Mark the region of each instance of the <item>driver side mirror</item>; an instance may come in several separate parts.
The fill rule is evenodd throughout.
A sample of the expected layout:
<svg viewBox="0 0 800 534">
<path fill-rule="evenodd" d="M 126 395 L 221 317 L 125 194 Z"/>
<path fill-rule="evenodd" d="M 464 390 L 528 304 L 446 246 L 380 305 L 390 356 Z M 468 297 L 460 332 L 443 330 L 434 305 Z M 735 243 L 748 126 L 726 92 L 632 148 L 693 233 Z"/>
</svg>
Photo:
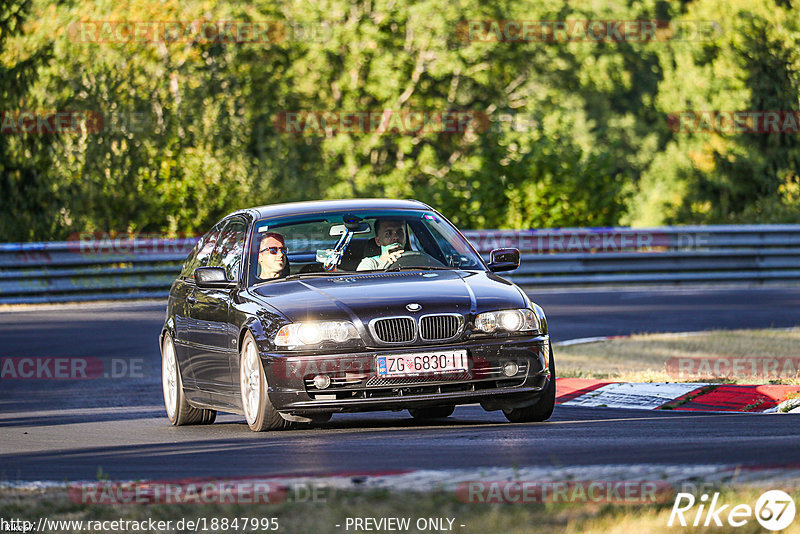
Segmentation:
<svg viewBox="0 0 800 534">
<path fill-rule="evenodd" d="M 236 286 L 236 282 L 228 280 L 225 269 L 221 267 L 198 267 L 194 272 L 194 277 L 197 287 L 202 288 L 208 288 L 229 289 Z"/>
<path fill-rule="evenodd" d="M 488 266 L 491 272 L 496 272 L 510 271 L 519 268 L 520 262 L 520 253 L 518 249 L 514 248 L 506 248 L 502 249 L 495 249 L 490 252 L 490 262 Z"/>
</svg>

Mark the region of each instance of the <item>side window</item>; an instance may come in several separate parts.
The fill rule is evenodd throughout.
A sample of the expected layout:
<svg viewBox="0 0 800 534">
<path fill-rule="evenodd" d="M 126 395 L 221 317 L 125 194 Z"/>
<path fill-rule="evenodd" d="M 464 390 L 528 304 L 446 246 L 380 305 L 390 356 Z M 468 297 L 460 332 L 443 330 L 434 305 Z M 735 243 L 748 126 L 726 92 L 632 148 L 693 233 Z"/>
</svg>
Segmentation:
<svg viewBox="0 0 800 534">
<path fill-rule="evenodd" d="M 213 253 L 208 264 L 210 266 L 217 266 L 224 267 L 229 280 L 238 280 L 244 246 L 246 227 L 246 222 L 242 219 L 237 217 L 228 221 L 220 235 Z"/>
<path fill-rule="evenodd" d="M 202 236 L 195 245 L 187 258 L 184 262 L 182 268 L 180 276 L 183 278 L 190 278 L 193 273 L 193 267 L 195 264 L 196 258 L 199 251 L 202 246 L 203 238 Z"/>
<path fill-rule="evenodd" d="M 421 250 L 443 263 L 449 265 L 447 257 L 453 249 L 441 235 L 433 231 L 426 225 L 417 221 L 409 221 L 409 233 L 413 235 L 413 241 L 419 244 Z"/>
<path fill-rule="evenodd" d="M 207 266 L 211 255 L 217 243 L 222 226 L 221 222 L 210 231 L 201 237 L 194 249 L 185 262 L 181 274 L 183 278 L 193 278 L 195 268 L 203 266 Z"/>
<path fill-rule="evenodd" d="M 413 229 L 408 225 L 408 238 L 410 246 L 410 250 L 419 251 L 423 251 L 423 248 L 418 239 Z"/>
</svg>

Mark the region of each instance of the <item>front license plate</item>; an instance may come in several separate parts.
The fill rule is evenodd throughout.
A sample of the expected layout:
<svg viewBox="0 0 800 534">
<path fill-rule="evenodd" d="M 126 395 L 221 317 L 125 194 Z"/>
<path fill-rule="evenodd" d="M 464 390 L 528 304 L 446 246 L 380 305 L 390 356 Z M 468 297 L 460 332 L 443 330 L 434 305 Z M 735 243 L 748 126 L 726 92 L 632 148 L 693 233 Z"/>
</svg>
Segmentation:
<svg viewBox="0 0 800 534">
<path fill-rule="evenodd" d="M 380 356 L 376 357 L 377 374 L 381 377 L 394 376 L 412 376 L 426 374 L 435 374 L 469 370 L 466 349 L 456 351 L 443 351 L 432 353 L 420 353 L 416 354 Z"/>
</svg>

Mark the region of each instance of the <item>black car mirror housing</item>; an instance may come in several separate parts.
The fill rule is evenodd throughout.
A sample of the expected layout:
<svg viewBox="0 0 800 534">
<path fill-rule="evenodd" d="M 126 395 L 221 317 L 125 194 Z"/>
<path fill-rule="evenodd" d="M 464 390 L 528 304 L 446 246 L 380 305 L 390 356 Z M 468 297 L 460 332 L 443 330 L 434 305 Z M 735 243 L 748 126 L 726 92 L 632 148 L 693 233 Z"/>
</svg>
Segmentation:
<svg viewBox="0 0 800 534">
<path fill-rule="evenodd" d="M 489 269 L 493 272 L 499 272 L 515 270 L 520 267 L 520 253 L 518 249 L 514 248 L 505 248 L 501 249 L 495 249 L 491 251 L 490 256 Z"/>
<path fill-rule="evenodd" d="M 228 280 L 225 269 L 221 267 L 198 267 L 194 272 L 194 277 L 197 287 L 204 288 L 215 288 L 226 289 L 235 287 L 237 282 Z"/>
</svg>

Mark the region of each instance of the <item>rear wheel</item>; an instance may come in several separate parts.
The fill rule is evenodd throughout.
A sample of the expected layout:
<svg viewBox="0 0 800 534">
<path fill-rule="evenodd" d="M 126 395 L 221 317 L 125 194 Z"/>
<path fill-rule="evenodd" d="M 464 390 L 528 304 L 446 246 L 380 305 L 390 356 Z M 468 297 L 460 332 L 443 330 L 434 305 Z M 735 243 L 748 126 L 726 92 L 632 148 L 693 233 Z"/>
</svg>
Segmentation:
<svg viewBox="0 0 800 534">
<path fill-rule="evenodd" d="M 173 341 L 170 334 L 166 333 L 163 338 L 162 349 L 162 388 L 167 415 L 171 423 L 176 426 L 195 424 L 212 424 L 216 417 L 216 410 L 196 408 L 190 405 L 185 396 Z"/>
<path fill-rule="evenodd" d="M 409 409 L 409 413 L 413 418 L 421 420 L 445 418 L 450 416 L 454 412 L 455 406 L 451 405 L 446 406 L 440 406 L 421 408 L 413 408 Z"/>
<path fill-rule="evenodd" d="M 550 348 L 549 365 L 551 375 L 550 382 L 537 403 L 525 408 L 504 409 L 503 411 L 508 421 L 515 423 L 536 422 L 541 422 L 550 418 L 554 409 L 556 393 L 556 376 L 552 348 Z"/>
<path fill-rule="evenodd" d="M 242 404 L 246 420 L 251 430 L 258 432 L 290 427 L 290 422 L 284 419 L 272 404 L 267 393 L 268 385 L 253 335 L 249 332 L 244 337 L 240 354 L 240 388 Z"/>
</svg>

